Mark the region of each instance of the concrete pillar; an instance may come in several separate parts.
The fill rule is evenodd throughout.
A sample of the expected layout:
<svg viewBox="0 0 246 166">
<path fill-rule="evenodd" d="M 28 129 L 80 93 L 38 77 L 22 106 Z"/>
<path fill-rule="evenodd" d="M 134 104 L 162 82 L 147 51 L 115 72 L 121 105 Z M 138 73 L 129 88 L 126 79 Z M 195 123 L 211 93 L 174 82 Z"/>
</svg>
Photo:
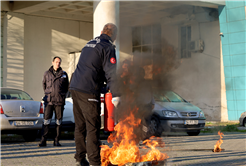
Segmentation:
<svg viewBox="0 0 246 166">
<path fill-rule="evenodd" d="M 228 120 L 228 111 L 227 107 L 226 92 L 225 78 L 224 71 L 223 55 L 222 50 L 222 44 L 220 40 L 220 60 L 221 68 L 220 66 L 221 74 L 221 120 L 219 121 L 223 122 L 227 122 Z"/>
<path fill-rule="evenodd" d="M 100 35 L 104 25 L 108 23 L 112 23 L 116 25 L 118 27 L 118 31 L 117 38 L 114 44 L 116 45 L 116 55 L 118 65 L 119 63 L 119 29 L 119 1 L 94 1 L 93 8 L 93 13 L 94 11 L 93 18 L 93 36 L 95 37 Z"/>
</svg>

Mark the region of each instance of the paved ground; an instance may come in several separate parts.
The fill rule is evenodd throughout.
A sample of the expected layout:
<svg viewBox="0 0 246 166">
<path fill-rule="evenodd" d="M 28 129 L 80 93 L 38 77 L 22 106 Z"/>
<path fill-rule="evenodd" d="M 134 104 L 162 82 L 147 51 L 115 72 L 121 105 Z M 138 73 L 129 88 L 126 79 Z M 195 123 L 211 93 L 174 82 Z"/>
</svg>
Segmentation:
<svg viewBox="0 0 246 166">
<path fill-rule="evenodd" d="M 177 165 L 184 166 L 188 165 L 193 166 L 240 166 L 246 165 L 246 133 L 224 133 L 224 142 L 221 147 L 226 150 L 219 153 L 215 153 L 211 151 L 219 137 L 217 133 L 213 134 L 201 134 L 197 136 L 192 137 L 185 134 L 179 133 L 171 136 L 163 137 L 162 138 L 166 145 L 166 148 L 159 148 L 161 152 L 167 153 L 168 157 L 166 165 L 171 166 L 175 166 Z M 38 141 L 34 142 L 16 142 L 6 141 L 1 143 L 1 166 L 31 166 L 52 165 L 68 166 L 75 165 L 75 161 L 73 157 L 75 152 L 75 147 L 74 140 L 61 140 L 62 147 L 53 147 L 52 141 L 48 141 L 48 146 L 41 148 L 37 147 Z M 102 142 L 106 142 L 105 140 Z"/>
</svg>

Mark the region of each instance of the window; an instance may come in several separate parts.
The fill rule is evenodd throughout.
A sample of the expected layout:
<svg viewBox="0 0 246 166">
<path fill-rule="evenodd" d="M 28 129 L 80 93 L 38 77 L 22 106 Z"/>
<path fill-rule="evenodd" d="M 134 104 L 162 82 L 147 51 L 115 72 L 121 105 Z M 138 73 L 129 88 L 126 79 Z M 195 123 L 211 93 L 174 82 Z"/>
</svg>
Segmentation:
<svg viewBox="0 0 246 166">
<path fill-rule="evenodd" d="M 167 102 L 185 102 L 185 100 L 177 94 L 171 91 L 165 91 L 155 90 L 154 95 L 154 97 L 156 101 Z"/>
<path fill-rule="evenodd" d="M 155 62 L 157 58 L 154 58 L 155 55 L 161 55 L 161 25 L 157 24 L 155 25 L 142 26 L 134 27 L 132 29 L 132 42 L 133 62 L 134 64 L 143 67 L 145 71 L 145 79 L 153 79 L 153 64 L 157 63 Z"/>
<path fill-rule="evenodd" d="M 142 26 L 134 27 L 132 29 L 132 42 L 133 62 L 137 65 L 138 65 L 142 66 L 145 70 L 145 79 L 153 79 L 152 73 L 152 69 L 154 58 L 152 58 L 156 55 L 161 55 L 161 27 L 160 23 L 155 25 Z"/>
<path fill-rule="evenodd" d="M 189 43 L 191 40 L 191 26 L 182 26 L 180 29 L 180 47 L 181 49 L 180 52 L 181 50 L 180 54 L 181 56 L 179 57 L 184 58 L 190 58 L 191 56 L 191 52 L 189 50 Z"/>
<path fill-rule="evenodd" d="M 11 89 L 1 89 L 1 100 L 15 99 L 22 100 L 33 100 L 28 94 L 23 91 Z"/>
<path fill-rule="evenodd" d="M 148 25 L 150 26 L 145 26 L 133 27 L 132 30 L 132 51 L 134 55 L 150 56 L 150 57 L 154 55 L 156 53 L 161 53 L 161 26 L 159 25 Z"/>
</svg>

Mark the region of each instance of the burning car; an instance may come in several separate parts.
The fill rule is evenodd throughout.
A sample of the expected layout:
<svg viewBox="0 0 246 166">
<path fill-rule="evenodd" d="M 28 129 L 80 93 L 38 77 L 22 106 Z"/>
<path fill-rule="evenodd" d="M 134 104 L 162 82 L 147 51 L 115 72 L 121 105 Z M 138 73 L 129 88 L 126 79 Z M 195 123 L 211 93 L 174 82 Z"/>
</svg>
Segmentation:
<svg viewBox="0 0 246 166">
<path fill-rule="evenodd" d="M 187 132 L 188 135 L 193 136 L 199 135 L 201 129 L 203 129 L 205 125 L 205 121 L 206 119 L 202 110 L 196 106 L 195 106 L 188 102 L 176 93 L 172 91 L 161 91 L 163 92 L 158 91 L 160 92 L 154 94 L 155 102 L 155 106 L 153 110 L 153 113 L 151 121 L 150 128 L 155 134 L 155 136 L 160 136 L 164 130 L 165 133 L 173 131 L 186 132 Z"/>
</svg>

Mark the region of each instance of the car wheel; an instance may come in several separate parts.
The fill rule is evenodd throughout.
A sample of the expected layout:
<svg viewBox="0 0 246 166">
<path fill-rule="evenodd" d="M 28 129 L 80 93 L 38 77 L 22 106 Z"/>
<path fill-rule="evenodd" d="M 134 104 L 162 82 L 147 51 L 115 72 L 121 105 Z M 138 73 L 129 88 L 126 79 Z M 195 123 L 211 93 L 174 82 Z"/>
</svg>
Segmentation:
<svg viewBox="0 0 246 166">
<path fill-rule="evenodd" d="M 199 135 L 200 131 L 199 129 L 199 131 L 192 132 L 188 132 L 186 133 L 190 136 L 195 136 Z"/>
<path fill-rule="evenodd" d="M 159 119 L 157 117 L 153 116 L 151 119 L 150 125 L 149 128 L 151 135 L 153 135 L 157 137 L 160 137 L 162 133 L 162 129 L 161 128 Z"/>
<path fill-rule="evenodd" d="M 25 131 L 24 134 L 22 134 L 23 137 L 26 142 L 31 142 L 35 141 L 37 137 L 37 132 L 38 134 L 37 130 L 32 130 L 28 131 Z"/>
</svg>

